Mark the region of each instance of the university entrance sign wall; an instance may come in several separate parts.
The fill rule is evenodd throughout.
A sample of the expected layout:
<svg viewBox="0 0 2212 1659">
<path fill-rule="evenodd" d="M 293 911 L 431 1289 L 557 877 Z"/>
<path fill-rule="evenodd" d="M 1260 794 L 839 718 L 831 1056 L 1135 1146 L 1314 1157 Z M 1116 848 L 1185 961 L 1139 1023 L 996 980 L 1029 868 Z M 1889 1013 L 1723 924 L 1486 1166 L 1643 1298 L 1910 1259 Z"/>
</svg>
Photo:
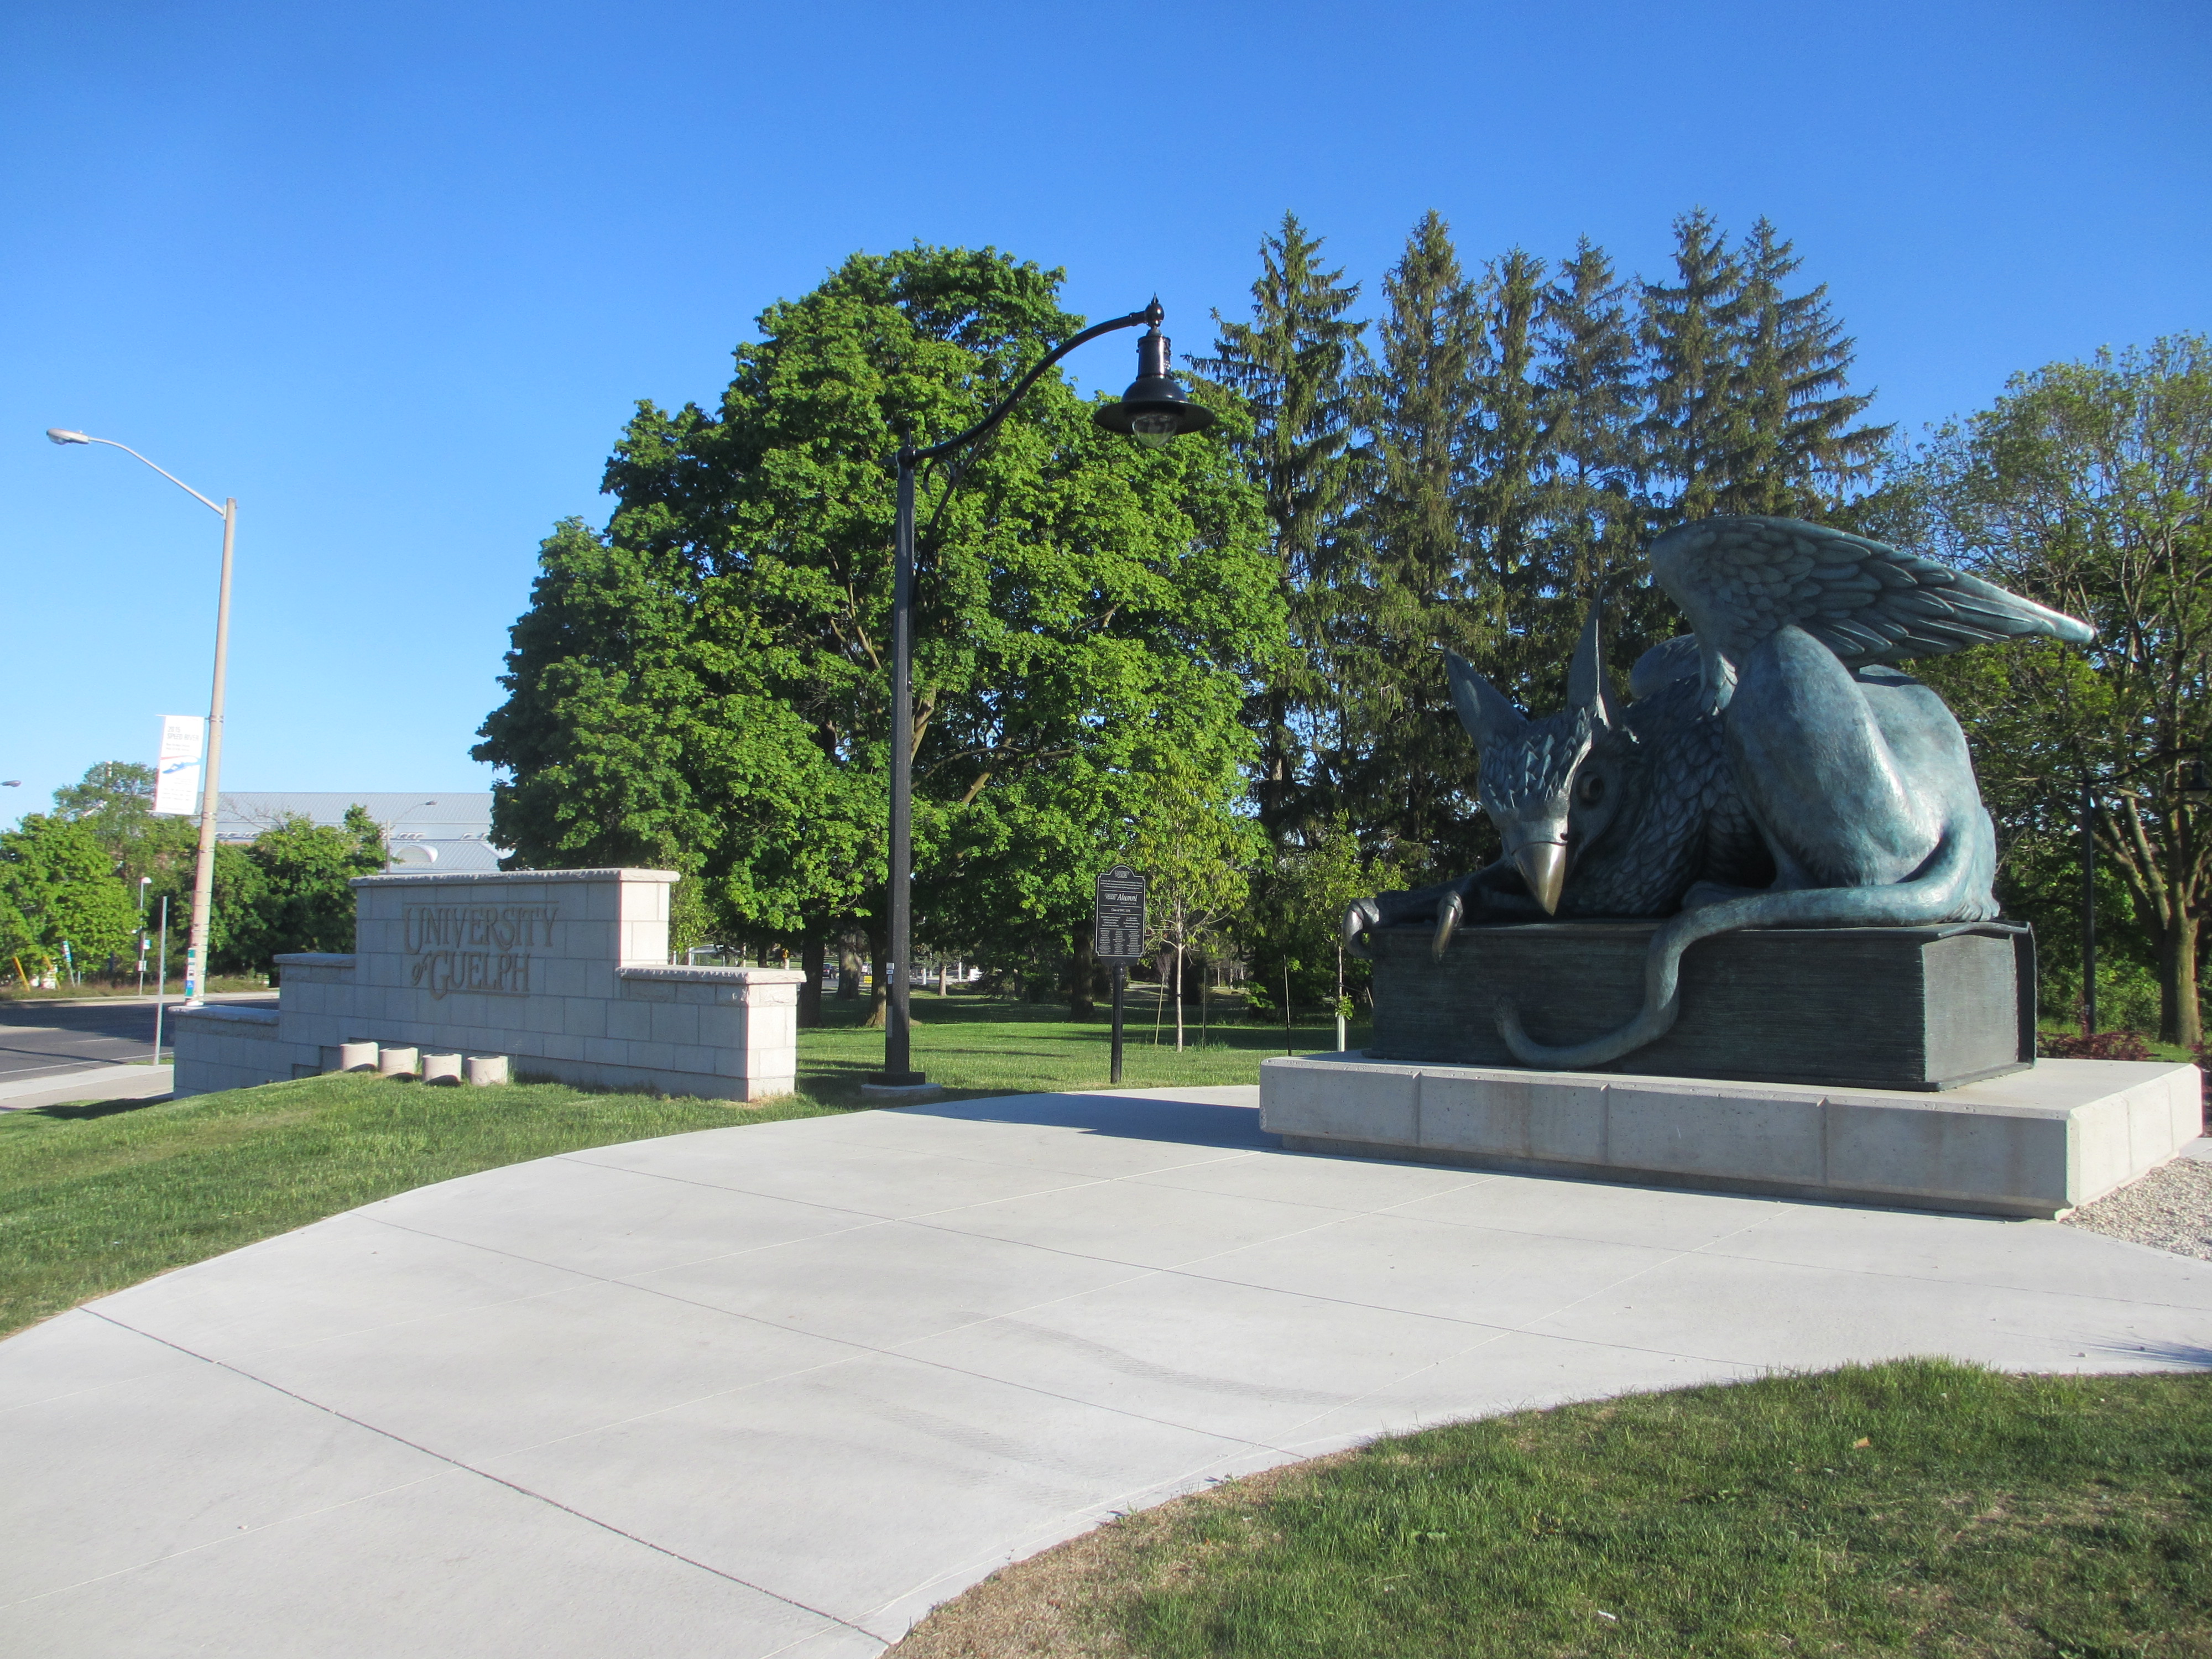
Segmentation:
<svg viewBox="0 0 2212 1659">
<path fill-rule="evenodd" d="M 356 948 L 353 953 L 280 955 L 280 1003 L 276 1010 L 215 1006 L 176 1013 L 176 1094 L 196 1094 L 337 1070 L 340 1044 L 370 1042 L 465 1056 L 508 1056 L 514 1072 L 580 1084 L 754 1101 L 791 1091 L 794 1076 L 798 972 L 766 969 L 668 966 L 669 896 L 678 872 L 641 868 L 371 877 L 356 879 Z"/>
</svg>

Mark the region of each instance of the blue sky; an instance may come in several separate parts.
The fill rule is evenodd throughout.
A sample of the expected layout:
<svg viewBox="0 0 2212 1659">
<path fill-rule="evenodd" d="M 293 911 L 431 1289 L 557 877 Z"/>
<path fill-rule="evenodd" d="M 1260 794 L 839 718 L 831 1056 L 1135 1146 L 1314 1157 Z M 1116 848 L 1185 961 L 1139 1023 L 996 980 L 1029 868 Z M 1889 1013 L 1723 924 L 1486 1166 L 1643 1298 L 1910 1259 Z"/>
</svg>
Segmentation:
<svg viewBox="0 0 2212 1659">
<path fill-rule="evenodd" d="M 605 520 L 601 465 L 634 400 L 712 400 L 762 307 L 807 289 L 848 252 L 925 241 L 994 245 L 1068 271 L 1067 303 L 1097 318 L 1162 296 L 1180 350 L 1205 347 L 1211 310 L 1243 311 L 1261 234 L 1293 208 L 1371 293 L 1420 212 L 1439 209 L 1472 263 L 1516 244 L 1550 256 L 1588 233 L 1629 270 L 1660 270 L 1673 216 L 1702 204 L 1738 231 L 1763 212 L 1794 240 L 1861 343 L 1856 380 L 1909 428 L 1987 404 L 2013 370 L 2206 325 L 2212 291 L 2212 9 L 2192 3 L 1498 4 L 747 5 L 323 0 L 315 5 L 88 0 L 9 6 L 0 21 L 0 631 L 8 686 L 0 732 L 1 823 L 105 758 L 152 759 L 159 714 L 205 710 L 219 525 L 203 507 L 116 452 L 50 447 L 42 429 L 72 425 L 133 445 L 207 495 L 241 501 L 225 785 L 234 789 L 431 790 L 488 787 L 468 755 L 544 535 L 564 514 Z M 1078 378 L 1118 386 L 1129 368 L 1124 342 L 1082 353 Z"/>
</svg>

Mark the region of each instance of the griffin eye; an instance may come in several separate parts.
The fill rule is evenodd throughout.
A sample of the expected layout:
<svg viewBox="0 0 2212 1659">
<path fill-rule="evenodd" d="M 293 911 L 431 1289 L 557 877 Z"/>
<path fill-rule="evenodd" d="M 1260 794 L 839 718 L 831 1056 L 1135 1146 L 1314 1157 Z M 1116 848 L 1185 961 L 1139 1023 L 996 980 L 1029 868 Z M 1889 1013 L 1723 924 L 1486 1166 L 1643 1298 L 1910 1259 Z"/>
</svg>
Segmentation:
<svg viewBox="0 0 2212 1659">
<path fill-rule="evenodd" d="M 1583 806 L 1594 806 L 1602 800 L 1605 793 L 1605 780 L 1601 774 L 1586 774 L 1577 781 L 1577 797 Z"/>
</svg>

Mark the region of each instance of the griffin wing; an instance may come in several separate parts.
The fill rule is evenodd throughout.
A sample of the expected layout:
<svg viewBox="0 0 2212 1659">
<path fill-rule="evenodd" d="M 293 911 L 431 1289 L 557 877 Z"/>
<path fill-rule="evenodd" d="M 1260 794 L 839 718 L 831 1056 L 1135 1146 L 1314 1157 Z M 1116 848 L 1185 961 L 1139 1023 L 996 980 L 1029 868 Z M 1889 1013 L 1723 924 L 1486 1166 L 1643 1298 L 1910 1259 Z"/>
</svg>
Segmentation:
<svg viewBox="0 0 2212 1659">
<path fill-rule="evenodd" d="M 1792 623 L 1826 644 L 1848 666 L 1904 661 L 2014 638 L 2043 636 L 2084 644 L 2094 635 L 2090 626 L 1963 572 L 1847 532 L 1788 519 L 1729 515 L 1694 521 L 1662 535 L 1650 549 L 1654 578 L 1681 606 L 1695 629 L 1710 708 L 1723 707 L 1734 688 L 1735 665 L 1753 646 Z"/>
</svg>

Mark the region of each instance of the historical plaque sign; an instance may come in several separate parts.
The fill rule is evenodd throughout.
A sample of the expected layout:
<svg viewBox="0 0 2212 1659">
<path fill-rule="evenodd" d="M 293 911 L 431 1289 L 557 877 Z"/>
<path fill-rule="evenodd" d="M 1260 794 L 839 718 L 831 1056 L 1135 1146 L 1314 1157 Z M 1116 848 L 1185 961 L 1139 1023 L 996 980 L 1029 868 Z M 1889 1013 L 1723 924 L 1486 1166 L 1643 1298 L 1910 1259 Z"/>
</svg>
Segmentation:
<svg viewBox="0 0 2212 1659">
<path fill-rule="evenodd" d="M 1094 951 L 1101 963 L 1124 966 L 1142 960 L 1146 924 L 1146 882 L 1142 875 L 1127 864 L 1116 864 L 1097 877 L 1094 926 Z"/>
</svg>

